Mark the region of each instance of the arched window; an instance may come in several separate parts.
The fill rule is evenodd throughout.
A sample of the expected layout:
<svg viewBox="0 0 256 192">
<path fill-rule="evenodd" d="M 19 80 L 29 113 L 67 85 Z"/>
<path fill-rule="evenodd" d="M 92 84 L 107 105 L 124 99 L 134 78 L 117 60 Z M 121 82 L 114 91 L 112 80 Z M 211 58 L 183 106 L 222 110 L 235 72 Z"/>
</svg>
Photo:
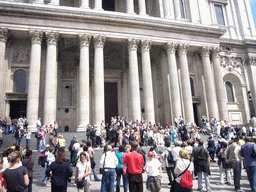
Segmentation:
<svg viewBox="0 0 256 192">
<path fill-rule="evenodd" d="M 193 78 L 190 77 L 191 93 L 193 97 L 194 96 L 195 96 L 194 83 L 194 82 Z"/>
<path fill-rule="evenodd" d="M 180 0 L 180 6 L 181 18 L 185 19 L 185 9 L 183 8 L 185 8 L 184 4 L 184 0 Z"/>
<path fill-rule="evenodd" d="M 234 102 L 234 97 L 232 85 L 228 80 L 225 84 L 226 86 L 226 90 L 228 102 Z"/>
<path fill-rule="evenodd" d="M 15 70 L 14 77 L 14 81 L 13 92 L 20 93 L 25 93 L 26 91 L 26 71 L 22 70 L 17 70 L 16 72 Z"/>
</svg>

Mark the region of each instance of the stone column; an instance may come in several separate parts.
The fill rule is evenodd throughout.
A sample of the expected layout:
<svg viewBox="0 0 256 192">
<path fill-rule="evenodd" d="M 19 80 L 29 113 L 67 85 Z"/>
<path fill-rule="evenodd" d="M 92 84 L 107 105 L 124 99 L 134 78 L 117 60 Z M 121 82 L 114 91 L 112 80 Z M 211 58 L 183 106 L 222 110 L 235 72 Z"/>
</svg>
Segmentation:
<svg viewBox="0 0 256 192">
<path fill-rule="evenodd" d="M 171 17 L 170 2 L 169 0 L 163 0 L 164 6 L 164 14 L 165 18 L 170 19 Z"/>
<path fill-rule="evenodd" d="M 217 98 L 219 109 L 220 119 L 224 120 L 228 120 L 227 102 L 227 98 L 225 90 L 225 85 L 224 85 L 222 72 L 220 64 L 220 60 L 219 51 L 220 51 L 218 47 L 214 48 L 213 49 L 213 56 L 212 54 L 214 74 L 215 84 L 216 88 Z"/>
<path fill-rule="evenodd" d="M 95 0 L 95 5 L 94 9 L 99 10 L 103 10 L 102 7 L 102 0 Z"/>
<path fill-rule="evenodd" d="M 46 32 L 47 46 L 46 66 L 45 85 L 44 107 L 44 124 L 47 125 L 53 124 L 56 119 L 56 114 L 57 94 L 57 44 L 58 36 L 59 36 L 57 32 Z"/>
<path fill-rule="evenodd" d="M 145 110 L 145 118 L 150 122 L 153 124 L 155 124 L 155 119 L 154 102 L 153 91 L 152 76 L 151 65 L 150 56 L 150 52 L 151 42 L 147 40 L 142 40 L 141 43 L 142 62 L 142 67 L 143 85 L 144 98 Z"/>
<path fill-rule="evenodd" d="M 104 90 L 104 56 L 103 49 L 105 41 L 105 37 L 103 36 L 97 35 L 99 36 L 94 36 L 94 47 L 95 51 L 94 58 L 94 96 L 95 108 L 94 113 L 95 111 L 94 120 L 94 124 L 99 126 L 103 119 L 104 121 L 105 119 L 105 109 Z"/>
<path fill-rule="evenodd" d="M 134 0 L 128 0 L 126 1 L 127 5 L 127 13 L 134 14 Z"/>
<path fill-rule="evenodd" d="M 50 0 L 52 1 L 48 4 L 50 5 L 54 5 L 59 6 L 59 0 Z"/>
<path fill-rule="evenodd" d="M 180 63 L 181 79 L 182 91 L 184 107 L 185 118 L 184 119 L 186 123 L 189 123 L 194 122 L 193 102 L 192 97 L 189 72 L 187 57 L 187 51 L 188 45 L 186 44 L 180 44 L 179 47 L 179 57 Z"/>
<path fill-rule="evenodd" d="M 29 122 L 29 126 L 28 126 L 32 132 L 36 132 L 37 130 L 36 121 L 38 120 L 39 102 L 40 73 L 41 63 L 41 44 L 43 35 L 43 31 L 30 31 L 31 41 L 31 49 L 30 66 L 28 90 L 27 105 L 27 118 Z"/>
<path fill-rule="evenodd" d="M 89 5 L 89 0 L 81 0 L 81 3 L 80 8 L 85 9 L 89 9 L 90 8 Z"/>
<path fill-rule="evenodd" d="M 139 6 L 139 14 L 142 15 L 147 15 L 146 12 L 146 4 L 145 0 L 138 0 Z"/>
<path fill-rule="evenodd" d="M 79 122 L 78 131 L 85 131 L 86 129 L 87 124 L 89 124 L 90 120 L 90 107 L 89 103 L 90 99 L 90 89 L 89 64 L 89 50 L 90 36 L 86 34 L 79 34 L 80 44 L 80 56 L 79 75 L 79 105 Z"/>
<path fill-rule="evenodd" d="M 173 43 L 168 43 L 166 47 L 167 51 L 168 66 L 168 70 L 170 79 L 170 83 L 171 95 L 172 105 L 173 117 L 177 117 L 182 116 L 181 101 L 180 97 L 180 93 L 178 77 L 177 67 L 175 51 L 176 51 L 177 45 Z"/>
<path fill-rule="evenodd" d="M 4 118 L 5 114 L 5 80 L 3 77 L 4 77 L 5 63 L 6 44 L 7 40 L 8 30 L 7 28 L 0 28 L 0 78 L 0 98 L 0 117 Z"/>
<path fill-rule="evenodd" d="M 218 106 L 217 101 L 214 82 L 212 69 L 210 63 L 210 51 L 209 47 L 205 46 L 203 46 L 202 49 L 202 60 L 204 72 L 205 85 L 207 102 L 208 107 L 209 117 L 207 118 L 213 117 L 217 119 L 218 121 L 219 117 Z"/>
<path fill-rule="evenodd" d="M 140 93 L 139 78 L 138 61 L 137 52 L 138 40 L 136 39 L 128 39 L 128 43 L 129 61 L 129 83 L 130 93 L 130 97 L 131 115 L 132 120 L 140 120 L 141 118 L 141 112 Z"/>
<path fill-rule="evenodd" d="M 181 14 L 180 5 L 180 1 L 178 0 L 174 0 L 174 6 L 175 18 L 177 19 L 181 19 Z"/>
</svg>

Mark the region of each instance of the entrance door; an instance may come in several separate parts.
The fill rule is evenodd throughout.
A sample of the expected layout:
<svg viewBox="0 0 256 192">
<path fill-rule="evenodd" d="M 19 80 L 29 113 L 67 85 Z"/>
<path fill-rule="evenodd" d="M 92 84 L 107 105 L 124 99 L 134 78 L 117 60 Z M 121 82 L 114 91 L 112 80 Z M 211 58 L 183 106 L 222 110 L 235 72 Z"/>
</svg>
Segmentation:
<svg viewBox="0 0 256 192">
<path fill-rule="evenodd" d="M 26 113 L 27 101 L 10 101 L 10 115 L 11 119 L 20 118 L 22 115 L 22 117 L 26 116 Z"/>
<path fill-rule="evenodd" d="M 105 123 L 109 123 L 110 125 L 111 117 L 119 115 L 118 114 L 118 105 L 117 88 L 117 83 L 105 83 Z"/>
<path fill-rule="evenodd" d="M 194 122 L 195 122 L 197 126 L 199 126 L 198 113 L 198 104 L 194 103 L 193 104 L 194 118 Z"/>
</svg>

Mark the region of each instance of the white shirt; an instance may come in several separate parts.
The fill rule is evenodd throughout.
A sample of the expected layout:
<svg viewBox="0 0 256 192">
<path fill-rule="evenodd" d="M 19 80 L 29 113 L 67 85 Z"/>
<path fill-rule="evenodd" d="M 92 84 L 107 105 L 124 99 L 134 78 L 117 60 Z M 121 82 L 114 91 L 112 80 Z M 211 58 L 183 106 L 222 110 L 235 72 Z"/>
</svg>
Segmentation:
<svg viewBox="0 0 256 192">
<path fill-rule="evenodd" d="M 115 153 L 109 151 L 105 153 L 103 153 L 103 154 L 100 161 L 100 167 L 103 168 L 103 164 L 104 164 L 104 168 L 116 168 L 116 167 L 118 164 L 118 160 L 115 154 Z M 104 162 L 104 158 L 105 160 L 105 165 Z M 105 155 L 106 153 L 106 157 L 105 159 Z"/>
<path fill-rule="evenodd" d="M 173 156 L 173 160 L 176 161 L 180 159 L 179 153 L 181 149 L 181 147 L 177 146 L 178 147 L 174 147 L 171 152 Z"/>
<path fill-rule="evenodd" d="M 246 133 L 246 129 L 244 125 L 242 128 L 242 133 Z"/>
<path fill-rule="evenodd" d="M 155 158 L 154 158 L 151 160 L 147 161 L 146 166 L 147 175 L 150 176 L 156 176 L 160 175 L 160 173 L 159 169 L 161 166 L 161 164 L 159 160 Z"/>
<path fill-rule="evenodd" d="M 78 178 L 79 178 L 85 174 L 89 171 L 89 167 L 91 166 L 90 162 L 86 161 L 83 165 L 81 161 L 77 163 L 76 168 L 78 168 Z M 86 178 L 85 176 L 85 180 L 87 180 L 88 182 L 89 178 L 89 174 Z"/>
<path fill-rule="evenodd" d="M 39 125 L 41 128 L 41 121 L 39 120 L 38 119 L 36 123 L 38 127 Z"/>
<path fill-rule="evenodd" d="M 80 146 L 80 143 L 75 143 L 73 146 L 73 147 L 75 151 L 79 150 Z"/>
</svg>

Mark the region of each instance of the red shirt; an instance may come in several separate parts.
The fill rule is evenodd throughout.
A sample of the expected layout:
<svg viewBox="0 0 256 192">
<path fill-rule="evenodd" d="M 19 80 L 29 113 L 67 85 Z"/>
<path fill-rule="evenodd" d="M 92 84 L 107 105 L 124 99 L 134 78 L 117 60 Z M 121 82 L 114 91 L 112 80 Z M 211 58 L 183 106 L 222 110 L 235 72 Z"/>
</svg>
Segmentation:
<svg viewBox="0 0 256 192">
<path fill-rule="evenodd" d="M 132 152 L 128 154 L 127 153 L 125 157 L 125 161 L 124 163 L 128 165 L 128 173 L 133 174 L 141 174 L 142 172 L 142 167 L 144 163 L 144 161 L 143 156 L 136 151 L 134 151 Z"/>
</svg>

